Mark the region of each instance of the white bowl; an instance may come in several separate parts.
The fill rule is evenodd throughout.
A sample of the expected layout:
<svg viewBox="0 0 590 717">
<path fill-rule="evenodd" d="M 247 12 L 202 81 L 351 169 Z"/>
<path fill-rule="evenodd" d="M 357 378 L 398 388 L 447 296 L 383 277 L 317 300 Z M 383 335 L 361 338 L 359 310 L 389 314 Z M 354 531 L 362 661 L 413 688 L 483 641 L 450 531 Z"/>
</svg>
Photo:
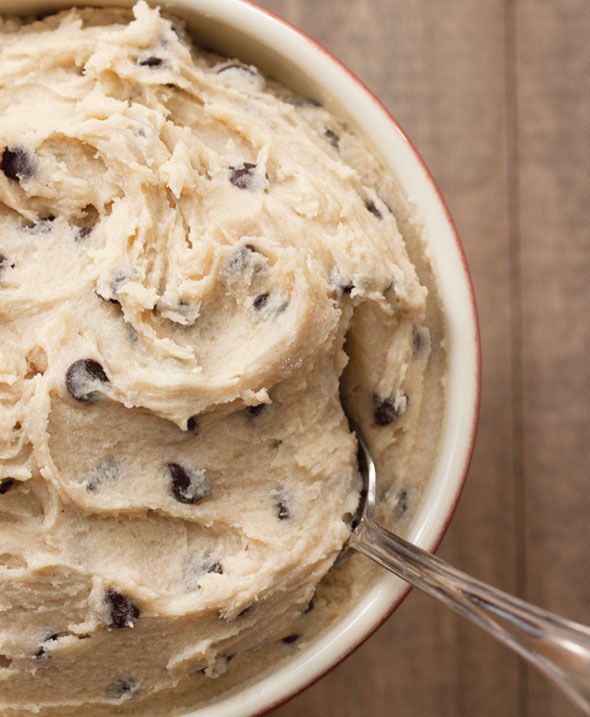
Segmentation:
<svg viewBox="0 0 590 717">
<path fill-rule="evenodd" d="M 161 0 L 156 3 L 183 17 L 198 40 L 206 46 L 257 65 L 303 94 L 327 97 L 338 114 L 356 126 L 397 180 L 402 192 L 419 207 L 446 316 L 448 368 L 446 404 L 441 442 L 436 464 L 421 507 L 409 530 L 408 539 L 428 550 L 435 550 L 453 514 L 468 469 L 475 436 L 479 405 L 480 371 L 480 350 L 475 301 L 465 257 L 455 226 L 442 197 L 426 165 L 389 112 L 356 76 L 319 44 L 283 20 L 245 0 Z M 194 717 L 245 717 L 271 709 L 314 682 L 348 655 L 376 630 L 400 603 L 409 590 L 408 586 L 394 576 L 384 573 L 351 611 L 319 639 L 277 670 L 224 699 L 189 714 Z M 0 0 L 0 13 L 22 14 L 64 8 L 72 5 L 131 6 L 134 0 Z"/>
</svg>

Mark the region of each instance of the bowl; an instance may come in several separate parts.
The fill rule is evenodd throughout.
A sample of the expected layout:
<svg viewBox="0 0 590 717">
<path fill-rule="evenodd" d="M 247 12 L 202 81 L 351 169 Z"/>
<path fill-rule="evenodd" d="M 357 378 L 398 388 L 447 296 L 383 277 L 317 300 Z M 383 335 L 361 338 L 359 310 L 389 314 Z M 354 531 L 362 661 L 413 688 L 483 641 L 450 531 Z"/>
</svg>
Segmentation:
<svg viewBox="0 0 590 717">
<path fill-rule="evenodd" d="M 449 523 L 457 503 L 468 469 L 474 442 L 479 408 L 480 378 L 480 348 L 475 301 L 466 259 L 455 226 L 434 179 L 418 153 L 387 109 L 349 69 L 314 40 L 278 17 L 246 0 L 160 0 L 157 4 L 184 18 L 197 41 L 226 55 L 238 57 L 257 66 L 302 94 L 327 101 L 333 111 L 356 127 L 395 178 L 402 193 L 419 208 L 446 319 L 446 345 L 448 365 L 445 407 L 440 445 L 433 472 L 422 503 L 408 531 L 408 539 L 427 550 L 435 550 Z M 290 661 L 279 666 L 276 670 L 215 703 L 188 713 L 193 717 L 243 717 L 270 710 L 310 685 L 341 661 L 373 633 L 395 610 L 410 589 L 393 575 L 384 573 L 368 590 L 350 612 Z M 0 0 L 0 14 L 24 14 L 65 8 L 72 5 L 105 6 L 132 6 L 134 0 Z"/>
</svg>

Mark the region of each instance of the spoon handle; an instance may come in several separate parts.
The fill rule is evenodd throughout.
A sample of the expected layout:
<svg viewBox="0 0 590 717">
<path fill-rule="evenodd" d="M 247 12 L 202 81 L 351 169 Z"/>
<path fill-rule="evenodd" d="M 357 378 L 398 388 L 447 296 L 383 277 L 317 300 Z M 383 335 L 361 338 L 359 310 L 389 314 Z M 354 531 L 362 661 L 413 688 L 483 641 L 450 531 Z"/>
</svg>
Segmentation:
<svg viewBox="0 0 590 717">
<path fill-rule="evenodd" d="M 487 585 L 455 569 L 440 559 L 393 534 L 365 516 L 352 534 L 349 545 L 414 586 L 436 598 L 481 627 L 535 666 L 562 689 L 583 711 L 590 715 L 590 628 L 573 622 L 541 609 Z"/>
</svg>

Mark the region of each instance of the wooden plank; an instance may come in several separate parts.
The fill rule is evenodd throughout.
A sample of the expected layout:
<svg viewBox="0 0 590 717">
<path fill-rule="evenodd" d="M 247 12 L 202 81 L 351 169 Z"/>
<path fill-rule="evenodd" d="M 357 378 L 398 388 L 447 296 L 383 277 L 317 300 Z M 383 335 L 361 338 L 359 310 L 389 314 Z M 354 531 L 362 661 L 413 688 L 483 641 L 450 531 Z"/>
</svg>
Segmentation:
<svg viewBox="0 0 590 717">
<path fill-rule="evenodd" d="M 470 479 L 441 553 L 448 561 L 509 591 L 516 588 L 511 396 L 512 392 L 512 366 L 510 320 L 510 253 L 507 208 L 508 184 L 504 8 L 502 0 L 449 0 L 439 4 L 424 0 L 357 0 L 353 3 L 320 3 L 315 0 L 267 0 L 261 3 L 309 32 L 351 66 L 391 108 L 423 154 L 438 179 L 462 233 L 474 277 L 479 300 L 485 361 L 483 403 L 479 438 Z M 279 717 L 328 715 L 385 717 L 396 713 L 408 717 L 429 715 L 510 717 L 520 714 L 516 660 L 504 648 L 414 590 L 392 619 L 350 659 L 308 691 L 274 713 Z"/>
<path fill-rule="evenodd" d="M 590 623 L 590 572 L 588 568 L 588 547 L 590 543 L 590 461 L 588 457 L 590 364 L 590 279 L 590 45 L 590 4 L 585 0 L 562 0 L 556 3 L 525 0 L 516 4 L 519 155 L 520 252 L 522 285 L 522 342 L 523 404 L 527 594 L 529 599 L 580 621 Z M 543 680 L 531 674 L 528 688 L 529 715 L 543 714 L 559 717 L 574 714 L 571 705 Z"/>
</svg>

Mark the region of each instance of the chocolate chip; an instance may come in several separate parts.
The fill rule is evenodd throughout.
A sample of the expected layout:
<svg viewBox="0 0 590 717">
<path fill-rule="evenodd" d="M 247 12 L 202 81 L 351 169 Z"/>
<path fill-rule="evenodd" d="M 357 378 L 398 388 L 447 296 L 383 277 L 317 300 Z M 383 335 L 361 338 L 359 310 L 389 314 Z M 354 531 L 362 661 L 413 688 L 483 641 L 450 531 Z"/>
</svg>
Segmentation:
<svg viewBox="0 0 590 717">
<path fill-rule="evenodd" d="M 210 487 L 205 470 L 201 470 L 197 471 L 188 469 L 177 463 L 170 463 L 166 466 L 171 480 L 171 491 L 175 499 L 180 502 L 186 504 L 193 504 L 198 502 L 207 496 L 210 492 Z"/>
<path fill-rule="evenodd" d="M 114 588 L 110 588 L 105 591 L 104 599 L 110 609 L 108 626 L 118 628 L 133 627 L 140 616 L 140 611 L 127 597 Z"/>
<path fill-rule="evenodd" d="M 3 152 L 0 162 L 0 168 L 7 178 L 16 181 L 29 178 L 34 174 L 34 169 L 32 161 L 27 151 L 23 148 L 17 146 L 12 149 L 6 148 Z"/>
<path fill-rule="evenodd" d="M 408 506 L 408 495 L 406 490 L 403 489 L 398 493 L 396 505 L 394 511 L 394 517 L 397 519 L 401 518 L 407 510 Z"/>
<path fill-rule="evenodd" d="M 197 416 L 191 416 L 187 421 L 187 430 L 195 435 L 199 433 L 199 426 Z"/>
<path fill-rule="evenodd" d="M 238 63 L 233 63 L 225 66 L 217 70 L 216 74 L 221 74 L 229 70 L 238 70 L 246 73 L 252 76 L 256 76 L 257 72 L 252 68 L 248 66 Z"/>
<path fill-rule="evenodd" d="M 242 190 L 253 190 L 253 170 L 258 166 L 254 163 L 245 162 L 241 167 L 236 167 L 230 166 L 229 168 L 231 172 L 230 177 L 230 181 L 233 185 Z"/>
<path fill-rule="evenodd" d="M 33 659 L 38 662 L 46 661 L 49 657 L 49 655 L 42 646 L 33 654 Z"/>
<path fill-rule="evenodd" d="M 377 395 L 373 395 L 373 414 L 376 425 L 383 426 L 390 424 L 402 416 L 406 411 L 409 400 L 406 394 L 400 394 L 393 398 L 380 399 Z"/>
<path fill-rule="evenodd" d="M 285 520 L 290 518 L 291 516 L 289 509 L 285 502 L 283 500 L 279 500 L 276 504 L 277 516 L 279 520 Z"/>
<path fill-rule="evenodd" d="M 5 494 L 14 486 L 16 482 L 14 478 L 8 477 L 0 480 L 0 495 Z"/>
<path fill-rule="evenodd" d="M 33 656 L 33 659 L 38 662 L 45 661 L 49 659 L 50 655 L 44 647 L 40 646 Z M 50 633 L 45 637 L 43 641 L 44 643 L 57 640 L 59 636 L 58 633 Z"/>
<path fill-rule="evenodd" d="M 138 62 L 139 66 L 156 67 L 162 65 L 163 59 L 156 56 L 150 56 Z"/>
<path fill-rule="evenodd" d="M 365 204 L 366 209 L 371 213 L 378 219 L 381 220 L 383 217 L 381 212 L 376 206 L 373 201 L 366 201 Z"/>
<path fill-rule="evenodd" d="M 297 634 L 291 634 L 282 638 L 282 642 L 286 644 L 291 644 L 297 641 L 298 641 L 300 636 Z"/>
<path fill-rule="evenodd" d="M 250 406 L 246 409 L 249 416 L 253 418 L 256 418 L 265 408 L 267 404 L 257 404 L 259 405 Z"/>
<path fill-rule="evenodd" d="M 220 562 L 218 560 L 214 563 L 208 568 L 207 573 L 210 573 L 223 574 L 223 568 Z"/>
<path fill-rule="evenodd" d="M 337 149 L 339 148 L 339 143 L 340 139 L 339 135 L 332 130 L 328 128 L 326 128 L 324 133 L 331 145 Z"/>
<path fill-rule="evenodd" d="M 112 699 L 119 699 L 131 696 L 137 689 L 137 681 L 132 678 L 119 678 L 107 686 L 105 690 L 105 695 Z"/>
<path fill-rule="evenodd" d="M 258 311 L 264 308 L 268 301 L 270 295 L 267 291 L 256 296 L 253 302 L 253 307 Z"/>
<path fill-rule="evenodd" d="M 68 393 L 75 399 L 82 402 L 94 401 L 99 399 L 102 392 L 97 389 L 97 385 L 110 382 L 101 364 L 92 359 L 79 359 L 68 367 L 66 374 L 65 382 Z"/>
</svg>

